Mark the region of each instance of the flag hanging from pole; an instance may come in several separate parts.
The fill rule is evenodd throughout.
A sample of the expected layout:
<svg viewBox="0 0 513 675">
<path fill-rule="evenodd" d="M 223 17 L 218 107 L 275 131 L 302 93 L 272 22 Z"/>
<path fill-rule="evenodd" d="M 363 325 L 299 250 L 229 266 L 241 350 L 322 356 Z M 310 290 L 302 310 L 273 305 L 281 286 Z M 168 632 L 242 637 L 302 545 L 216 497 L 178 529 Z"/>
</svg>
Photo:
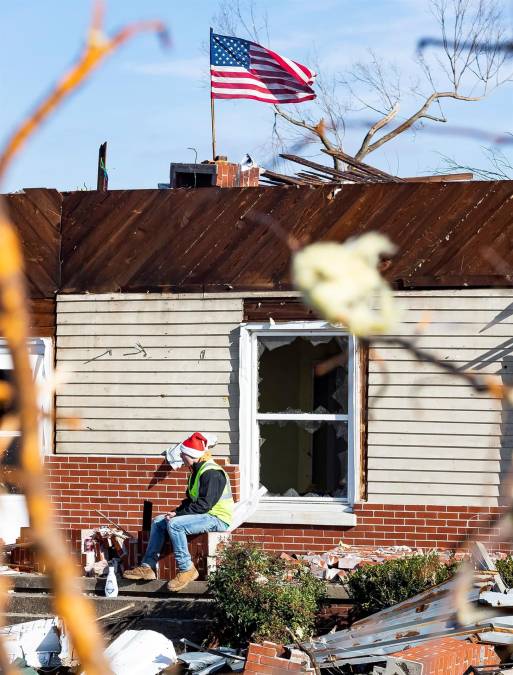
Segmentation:
<svg viewBox="0 0 513 675">
<path fill-rule="evenodd" d="M 210 52 L 211 86 L 211 95 L 213 99 L 233 99 L 237 98 L 252 99 L 272 104 L 299 103 L 314 99 L 316 95 L 312 88 L 316 74 L 305 66 L 280 55 L 256 43 L 244 39 L 211 33 Z"/>
</svg>

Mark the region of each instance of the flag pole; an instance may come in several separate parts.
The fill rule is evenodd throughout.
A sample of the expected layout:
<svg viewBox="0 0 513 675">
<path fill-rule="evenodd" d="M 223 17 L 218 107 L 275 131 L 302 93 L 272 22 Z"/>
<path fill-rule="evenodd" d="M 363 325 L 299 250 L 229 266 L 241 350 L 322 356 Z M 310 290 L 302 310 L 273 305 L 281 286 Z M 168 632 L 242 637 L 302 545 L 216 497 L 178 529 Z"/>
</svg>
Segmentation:
<svg viewBox="0 0 513 675">
<path fill-rule="evenodd" d="M 216 156 L 216 145 L 215 122 L 215 114 L 214 99 L 212 93 L 212 75 L 210 72 L 211 96 L 211 119 L 212 141 L 212 159 L 215 160 Z M 210 67 L 212 63 L 212 50 L 213 34 L 213 30 L 214 29 L 210 28 Z"/>
</svg>

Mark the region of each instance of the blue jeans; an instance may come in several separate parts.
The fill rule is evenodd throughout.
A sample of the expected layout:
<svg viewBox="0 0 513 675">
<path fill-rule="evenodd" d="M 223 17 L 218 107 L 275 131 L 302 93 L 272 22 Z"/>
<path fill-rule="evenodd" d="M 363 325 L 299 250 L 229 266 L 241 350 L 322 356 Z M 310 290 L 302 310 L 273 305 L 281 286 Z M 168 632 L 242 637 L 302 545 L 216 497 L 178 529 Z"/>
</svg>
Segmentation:
<svg viewBox="0 0 513 675">
<path fill-rule="evenodd" d="M 176 516 L 168 520 L 164 515 L 159 516 L 154 519 L 151 527 L 149 543 L 141 564 L 150 565 L 154 571 L 167 535 L 170 537 L 177 564 L 179 571 L 186 571 L 191 568 L 192 562 L 187 543 L 187 535 L 197 534 L 207 532 L 222 532 L 227 530 L 229 526 L 217 517 L 207 514 L 191 514 L 182 516 Z"/>
</svg>

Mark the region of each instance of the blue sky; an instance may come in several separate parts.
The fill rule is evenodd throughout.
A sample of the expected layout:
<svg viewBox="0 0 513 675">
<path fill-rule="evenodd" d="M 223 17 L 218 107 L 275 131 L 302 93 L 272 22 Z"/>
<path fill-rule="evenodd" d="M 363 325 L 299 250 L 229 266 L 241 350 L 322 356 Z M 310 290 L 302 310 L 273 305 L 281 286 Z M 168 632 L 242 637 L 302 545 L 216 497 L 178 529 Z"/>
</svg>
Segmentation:
<svg viewBox="0 0 513 675">
<path fill-rule="evenodd" d="M 109 31 L 135 19 L 160 18 L 169 26 L 174 46 L 163 51 L 154 35 L 143 34 L 120 49 L 41 129 L 13 164 L 1 191 L 41 186 L 70 190 L 95 187 L 97 148 L 107 139 L 110 188 L 149 188 L 168 180 L 170 161 L 191 161 L 195 154 L 187 147 L 196 147 L 200 159 L 210 158 L 210 106 L 207 79 L 208 62 L 204 47 L 218 0 L 190 0 L 186 3 L 168 0 L 110 0 L 107 5 L 106 26 Z M 367 58 L 367 49 L 371 47 L 383 63 L 394 62 L 407 81 L 416 75 L 412 62 L 418 37 L 436 34 L 436 27 L 425 0 L 256 0 L 256 6 L 268 12 L 272 48 L 308 65 L 318 64 L 323 74 L 346 73 L 353 62 Z M 2 2 L 0 29 L 0 101 L 0 139 L 3 143 L 14 126 L 70 64 L 81 47 L 90 17 L 91 3 L 85 0 L 18 0 L 13 3 Z M 482 150 L 487 140 L 435 135 L 421 131 L 409 133 L 368 157 L 370 163 L 403 176 L 429 173 L 441 164 L 440 154 L 456 157 L 462 164 L 486 165 Z M 248 152 L 263 166 L 271 160 L 272 106 L 252 101 L 217 101 L 216 106 L 218 151 L 237 162 Z M 480 103 L 444 103 L 444 111 L 452 125 L 471 127 L 499 134 L 511 131 L 513 85 L 502 88 Z M 365 130 L 349 127 L 344 140 L 346 150 L 354 152 Z M 375 119 L 373 111 L 354 111 L 350 120 Z M 314 145 L 301 149 L 303 155 L 325 161 Z M 404 116 L 412 109 L 416 101 L 407 97 L 400 112 Z"/>
</svg>

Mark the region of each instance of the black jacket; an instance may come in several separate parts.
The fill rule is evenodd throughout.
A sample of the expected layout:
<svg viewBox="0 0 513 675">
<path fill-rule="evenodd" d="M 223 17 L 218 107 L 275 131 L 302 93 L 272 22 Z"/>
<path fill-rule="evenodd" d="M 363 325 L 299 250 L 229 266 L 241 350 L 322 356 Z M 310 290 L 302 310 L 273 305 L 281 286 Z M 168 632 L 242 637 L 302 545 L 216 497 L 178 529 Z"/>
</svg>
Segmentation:
<svg viewBox="0 0 513 675">
<path fill-rule="evenodd" d="M 222 470 L 208 469 L 200 476 L 198 490 L 198 498 L 195 502 L 190 498 L 188 489 L 187 496 L 178 507 L 175 512 L 177 516 L 192 514 L 204 514 L 211 510 L 214 505 L 220 500 L 226 485 L 226 478 Z M 192 473 L 189 484 L 193 484 L 195 477 L 202 463 L 197 461 L 193 466 Z"/>
</svg>

